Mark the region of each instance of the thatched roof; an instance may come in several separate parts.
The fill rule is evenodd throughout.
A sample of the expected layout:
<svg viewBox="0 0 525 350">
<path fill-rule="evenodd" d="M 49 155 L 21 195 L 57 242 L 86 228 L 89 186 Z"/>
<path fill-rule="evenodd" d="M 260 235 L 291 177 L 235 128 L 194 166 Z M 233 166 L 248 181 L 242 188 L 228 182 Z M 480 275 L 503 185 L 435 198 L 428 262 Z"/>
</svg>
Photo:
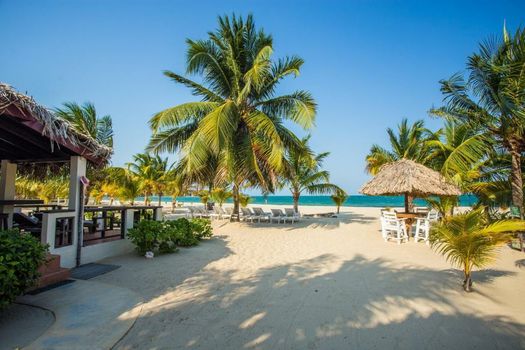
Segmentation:
<svg viewBox="0 0 525 350">
<path fill-rule="evenodd" d="M 37 131 L 50 140 L 51 148 L 55 147 L 66 148 L 78 155 L 82 155 L 94 163 L 99 164 L 107 162 L 113 153 L 112 149 L 99 143 L 88 135 L 78 133 L 69 122 L 57 116 L 51 111 L 39 104 L 31 97 L 18 92 L 9 85 L 0 82 L 0 118 L 12 117 L 22 123 L 27 127 Z"/>
<path fill-rule="evenodd" d="M 416 197 L 426 197 L 430 195 L 461 195 L 460 189 L 456 186 L 447 182 L 445 178 L 438 172 L 411 160 L 403 159 L 383 166 L 375 177 L 369 181 L 361 188 L 360 193 L 367 195 L 396 195 L 409 194 Z"/>
</svg>

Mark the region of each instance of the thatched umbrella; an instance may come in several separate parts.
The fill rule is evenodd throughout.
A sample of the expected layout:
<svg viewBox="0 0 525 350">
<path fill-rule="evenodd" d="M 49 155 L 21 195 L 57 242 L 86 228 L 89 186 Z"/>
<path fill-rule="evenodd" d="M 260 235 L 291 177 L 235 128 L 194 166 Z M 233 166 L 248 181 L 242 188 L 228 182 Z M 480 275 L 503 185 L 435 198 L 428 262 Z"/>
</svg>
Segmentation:
<svg viewBox="0 0 525 350">
<path fill-rule="evenodd" d="M 405 195 L 405 211 L 409 213 L 409 197 L 426 197 L 431 195 L 446 196 L 456 196 L 461 194 L 460 188 L 448 182 L 440 173 L 406 158 L 398 161 L 386 164 L 382 167 L 374 178 L 369 181 L 361 188 L 360 193 L 367 195 Z"/>
</svg>

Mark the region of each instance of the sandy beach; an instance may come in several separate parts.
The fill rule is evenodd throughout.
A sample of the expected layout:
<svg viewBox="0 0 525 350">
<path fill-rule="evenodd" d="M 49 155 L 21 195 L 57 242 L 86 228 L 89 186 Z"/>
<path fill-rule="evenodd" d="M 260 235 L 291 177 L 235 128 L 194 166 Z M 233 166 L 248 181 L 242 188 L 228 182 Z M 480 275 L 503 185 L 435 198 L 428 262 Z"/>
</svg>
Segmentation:
<svg viewBox="0 0 525 350">
<path fill-rule="evenodd" d="M 338 218 L 305 219 L 293 225 L 214 222 L 215 237 L 194 248 L 182 249 L 178 253 L 147 260 L 132 254 L 106 259 L 105 263 L 118 264 L 120 268 L 94 280 L 128 288 L 142 296 L 145 301 L 140 317 L 125 337 L 116 345 L 116 349 L 166 349 L 171 348 L 226 349 L 370 349 L 374 348 L 425 349 L 445 348 L 450 349 L 516 349 L 525 347 L 525 304 L 521 293 L 525 282 L 525 255 L 506 247 L 499 253 L 497 262 L 489 269 L 474 274 L 474 292 L 468 294 L 462 291 L 459 272 L 423 243 L 410 242 L 402 245 L 382 241 L 379 229 L 379 208 L 345 208 Z M 302 213 L 334 211 L 332 207 L 300 207 Z"/>
</svg>

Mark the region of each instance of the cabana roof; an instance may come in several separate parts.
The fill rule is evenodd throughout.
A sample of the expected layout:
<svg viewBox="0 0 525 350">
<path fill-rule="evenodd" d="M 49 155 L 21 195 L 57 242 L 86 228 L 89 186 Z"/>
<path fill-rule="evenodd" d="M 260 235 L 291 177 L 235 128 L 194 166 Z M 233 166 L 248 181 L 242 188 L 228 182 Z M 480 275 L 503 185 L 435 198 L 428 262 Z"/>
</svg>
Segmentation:
<svg viewBox="0 0 525 350">
<path fill-rule="evenodd" d="M 414 161 L 406 159 L 403 159 L 398 161 L 386 164 L 382 167 L 374 178 L 369 181 L 361 188 L 360 193 L 367 195 L 399 195 L 408 194 L 417 197 L 426 197 L 431 195 L 450 196 L 460 195 L 461 191 L 458 187 L 448 182 L 440 173 Z"/>
<path fill-rule="evenodd" d="M 57 116 L 51 111 L 39 104 L 31 97 L 18 92 L 10 86 L 0 82 L 0 159 L 6 159 L 16 163 L 48 163 L 68 161 L 72 155 L 82 156 L 97 165 L 105 164 L 112 154 L 112 149 L 99 143 L 89 136 L 78 133 L 69 122 Z"/>
</svg>

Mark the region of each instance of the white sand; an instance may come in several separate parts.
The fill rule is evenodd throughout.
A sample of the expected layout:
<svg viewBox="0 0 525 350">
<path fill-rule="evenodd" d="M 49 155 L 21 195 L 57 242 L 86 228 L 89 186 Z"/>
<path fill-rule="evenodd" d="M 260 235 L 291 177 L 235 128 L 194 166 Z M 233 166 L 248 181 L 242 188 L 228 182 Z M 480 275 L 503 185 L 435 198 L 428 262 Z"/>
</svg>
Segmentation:
<svg viewBox="0 0 525 350">
<path fill-rule="evenodd" d="M 461 291 L 461 276 L 441 257 L 424 244 L 411 241 L 405 244 L 385 243 L 380 237 L 378 208 L 343 208 L 344 212 L 338 219 L 305 219 L 299 224 L 257 224 L 214 222 L 216 237 L 196 247 L 150 260 L 131 255 L 107 259 L 107 263 L 120 264 L 121 268 L 95 279 L 132 289 L 146 300 L 141 316 L 117 347 L 121 349 L 162 349 L 185 348 L 214 349 L 367 349 L 373 348 L 426 349 L 442 348 L 453 349 L 512 349 L 525 348 L 525 254 L 504 247 L 492 269 L 475 273 L 475 292 L 468 294 Z M 334 211 L 333 207 L 301 207 L 302 213 Z"/>
</svg>

